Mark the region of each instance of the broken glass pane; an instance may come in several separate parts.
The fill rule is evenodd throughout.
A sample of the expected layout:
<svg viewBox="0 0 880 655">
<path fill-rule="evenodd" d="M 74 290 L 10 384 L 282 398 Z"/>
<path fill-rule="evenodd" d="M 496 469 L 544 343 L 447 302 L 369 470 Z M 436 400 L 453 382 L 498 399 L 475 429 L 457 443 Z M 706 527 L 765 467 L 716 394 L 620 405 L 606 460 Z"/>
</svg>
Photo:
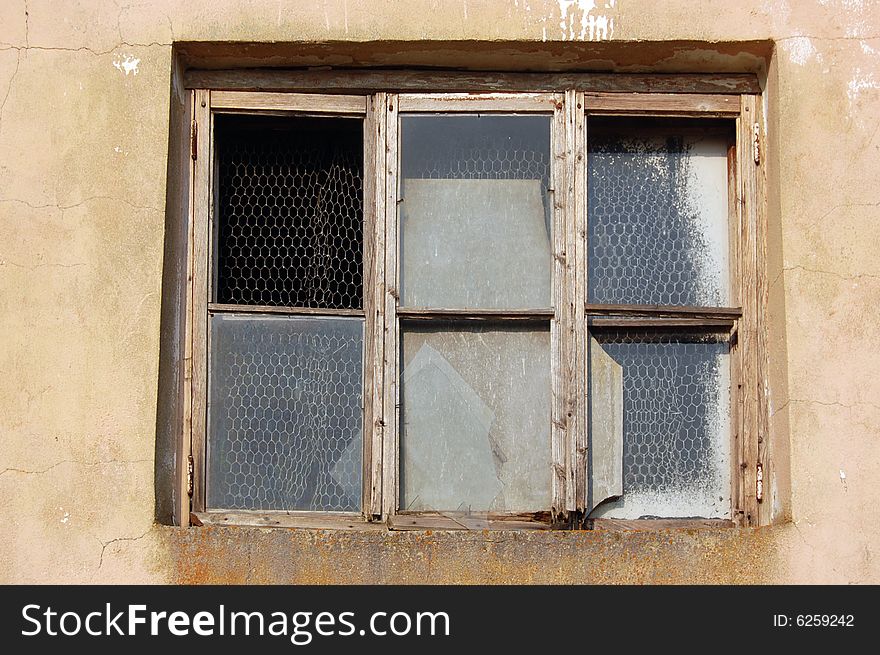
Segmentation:
<svg viewBox="0 0 880 655">
<path fill-rule="evenodd" d="M 362 446 L 362 368 L 363 324 L 361 319 L 332 318 L 268 317 L 212 315 L 209 369 L 209 429 L 207 505 L 214 509 L 360 511 Z"/>
<path fill-rule="evenodd" d="M 728 147 L 730 140 L 725 123 L 717 121 L 690 122 L 666 119 L 625 119 L 605 118 L 589 120 L 588 166 L 589 298 L 592 303 L 625 304 L 659 304 L 685 306 L 729 306 Z"/>
<path fill-rule="evenodd" d="M 724 337 L 697 333 L 646 332 L 622 330 L 615 332 L 597 332 L 591 345 L 602 349 L 620 368 L 613 373 L 591 371 L 591 387 L 619 383 L 622 387 L 623 411 L 623 494 L 622 499 L 600 505 L 591 516 L 630 519 L 649 517 L 680 517 L 729 518 L 730 512 L 730 396 L 729 346 Z"/>
<path fill-rule="evenodd" d="M 360 308 L 362 304 L 363 198 L 363 123 L 361 119 L 231 115 L 218 114 L 215 119 L 217 174 L 217 232 L 215 236 L 215 294 L 218 303 L 325 308 Z"/>
<path fill-rule="evenodd" d="M 533 511 L 549 509 L 551 477 L 550 459 L 550 342 L 548 330 L 486 327 L 459 329 L 422 328 L 406 330 L 402 337 L 403 370 L 401 376 L 401 459 L 400 510 L 425 511 Z"/>
<path fill-rule="evenodd" d="M 550 180 L 550 116 L 402 116 L 401 121 L 400 244 L 401 252 L 401 305 L 407 307 L 460 308 L 543 308 L 551 305 L 551 245 L 549 188 Z"/>
</svg>

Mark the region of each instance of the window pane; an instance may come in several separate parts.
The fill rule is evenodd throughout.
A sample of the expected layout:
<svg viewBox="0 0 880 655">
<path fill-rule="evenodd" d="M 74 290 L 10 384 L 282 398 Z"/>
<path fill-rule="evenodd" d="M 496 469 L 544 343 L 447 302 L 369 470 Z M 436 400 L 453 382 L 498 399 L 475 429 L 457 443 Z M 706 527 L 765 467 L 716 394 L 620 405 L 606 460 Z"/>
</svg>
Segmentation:
<svg viewBox="0 0 880 655">
<path fill-rule="evenodd" d="M 400 232 L 402 265 L 401 284 L 401 305 L 407 307 L 462 308 L 541 308 L 551 306 L 551 269 L 550 204 L 548 196 L 550 168 L 550 116 L 431 116 L 404 116 L 401 120 L 401 177 Z"/>
<path fill-rule="evenodd" d="M 728 174 L 727 152 L 730 141 L 727 124 L 719 121 L 686 121 L 663 119 L 600 119 L 589 120 L 588 175 L 589 302 L 616 304 L 658 304 L 688 306 L 727 306 L 730 302 L 729 275 Z"/>
<path fill-rule="evenodd" d="M 623 498 L 600 506 L 591 516 L 630 519 L 645 517 L 685 517 L 726 518 L 730 515 L 730 400 L 729 345 L 721 337 L 696 334 L 622 331 L 595 333 L 596 343 L 621 367 L 623 410 Z M 600 384 L 594 376 L 593 384 Z"/>
<path fill-rule="evenodd" d="M 207 503 L 211 509 L 241 509 L 354 511 L 360 510 L 362 446 L 362 366 L 363 324 L 360 319 L 221 316 L 211 317 L 210 386 Z"/>
<path fill-rule="evenodd" d="M 400 509 L 423 511 L 526 511 L 550 509 L 551 479 L 550 456 L 550 331 L 512 328 L 467 328 L 455 329 L 422 328 L 406 330 L 402 336 L 401 445 Z"/>
<path fill-rule="evenodd" d="M 271 117 L 217 115 L 216 119 L 217 199 L 218 230 L 215 245 L 215 299 L 223 303 L 329 308 L 358 308 L 362 307 L 363 121 L 354 119 L 332 118 Z"/>
</svg>

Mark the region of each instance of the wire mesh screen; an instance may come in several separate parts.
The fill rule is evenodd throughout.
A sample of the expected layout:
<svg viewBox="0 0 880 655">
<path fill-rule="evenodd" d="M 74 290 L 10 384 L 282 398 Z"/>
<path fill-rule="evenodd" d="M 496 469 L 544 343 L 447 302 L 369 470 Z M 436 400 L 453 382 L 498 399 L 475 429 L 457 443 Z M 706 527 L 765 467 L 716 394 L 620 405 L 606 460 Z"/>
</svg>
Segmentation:
<svg viewBox="0 0 880 655">
<path fill-rule="evenodd" d="M 349 309 L 362 307 L 363 171 L 363 121 L 345 118 L 264 117 L 219 115 L 216 120 L 218 230 L 216 238 L 216 301 L 222 303 Z"/>
<path fill-rule="evenodd" d="M 668 119 L 591 119 L 589 123 L 588 161 L 589 296 L 592 303 L 651 304 L 690 306 L 723 306 L 729 304 L 727 154 L 729 139 L 724 122 L 711 121 L 685 123 Z"/>
<path fill-rule="evenodd" d="M 621 518 L 639 518 L 643 516 L 693 516 L 712 517 L 729 515 L 729 346 L 724 337 L 706 334 L 625 330 L 593 334 L 601 348 L 620 365 L 622 376 L 623 413 L 623 501 L 611 506 L 610 516 Z"/>
<path fill-rule="evenodd" d="M 214 315 L 211 320 L 211 349 L 209 425 L 210 433 L 207 502 L 212 509 L 356 511 L 360 509 L 362 445 L 362 369 L 363 323 L 360 319 L 331 318 L 250 317 Z"/>
<path fill-rule="evenodd" d="M 551 117 L 547 115 L 527 116 L 465 114 L 461 115 L 406 115 L 401 117 L 401 200 L 399 204 L 401 257 L 400 302 L 403 307 L 491 308 L 548 307 L 551 303 L 551 235 L 549 194 Z"/>
</svg>

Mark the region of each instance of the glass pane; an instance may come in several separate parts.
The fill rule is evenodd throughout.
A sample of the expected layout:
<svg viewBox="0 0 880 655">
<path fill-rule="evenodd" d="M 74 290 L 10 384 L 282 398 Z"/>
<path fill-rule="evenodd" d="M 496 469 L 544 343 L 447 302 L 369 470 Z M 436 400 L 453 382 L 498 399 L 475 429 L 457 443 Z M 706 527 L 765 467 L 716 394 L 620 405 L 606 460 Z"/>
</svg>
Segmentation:
<svg viewBox="0 0 880 655">
<path fill-rule="evenodd" d="M 362 307 L 363 159 L 363 121 L 354 119 L 332 118 L 273 117 L 218 115 L 216 119 L 217 201 L 218 228 L 215 245 L 216 301 L 220 303 L 330 308 L 358 308 Z"/>
<path fill-rule="evenodd" d="M 361 319 L 222 316 L 211 317 L 211 346 L 209 368 L 209 425 L 207 502 L 210 509 L 226 509 L 360 511 L 362 444 L 362 368 L 363 324 Z"/>
<path fill-rule="evenodd" d="M 400 509 L 417 511 L 528 511 L 549 509 L 551 492 L 550 443 L 550 343 L 548 330 L 462 327 L 458 329 L 425 328 L 408 330 L 402 335 L 401 451 Z"/>
<path fill-rule="evenodd" d="M 400 239 L 401 243 L 401 305 L 405 307 L 460 308 L 543 308 L 551 305 L 551 255 L 550 204 L 548 194 L 550 170 L 550 116 L 402 116 L 401 121 Z"/>
<path fill-rule="evenodd" d="M 728 518 L 730 513 L 730 398 L 729 345 L 722 337 L 698 334 L 621 331 L 612 333 L 598 332 L 594 336 L 600 347 L 620 366 L 623 402 L 623 496 L 621 500 L 600 505 L 591 516 L 630 519 L 646 517 L 683 517 Z M 605 376 L 606 382 L 616 376 Z M 592 384 L 600 384 L 594 377 Z"/>
<path fill-rule="evenodd" d="M 654 304 L 688 306 L 727 306 L 730 302 L 729 271 L 728 165 L 729 126 L 721 121 L 686 121 L 663 119 L 590 119 L 588 162 L 589 302 L 616 304 Z"/>
</svg>

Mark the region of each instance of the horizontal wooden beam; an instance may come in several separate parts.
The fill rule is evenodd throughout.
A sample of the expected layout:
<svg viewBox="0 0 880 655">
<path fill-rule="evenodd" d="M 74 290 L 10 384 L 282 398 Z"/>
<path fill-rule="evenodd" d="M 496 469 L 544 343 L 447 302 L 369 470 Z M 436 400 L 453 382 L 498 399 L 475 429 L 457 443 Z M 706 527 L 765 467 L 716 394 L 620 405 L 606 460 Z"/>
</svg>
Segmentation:
<svg viewBox="0 0 880 655">
<path fill-rule="evenodd" d="M 446 321 L 459 322 L 475 322 L 479 323 L 492 322 L 509 322 L 513 321 L 530 322 L 548 321 L 555 317 L 555 310 L 548 309 L 455 309 L 398 308 L 397 315 L 402 320 L 410 322 L 442 322 Z"/>
<path fill-rule="evenodd" d="M 366 96 L 311 94 L 284 94 L 244 91 L 213 91 L 210 100 L 212 110 L 280 111 L 331 114 L 366 115 Z"/>
<path fill-rule="evenodd" d="M 590 115 L 601 114 L 621 115 L 632 114 L 644 115 L 677 116 L 737 117 L 740 112 L 740 96 L 718 94 L 640 93 L 602 93 L 586 94 L 584 101 L 586 113 Z"/>
<path fill-rule="evenodd" d="M 739 319 L 742 315 L 742 309 L 737 307 L 706 307 L 654 305 L 602 304 L 596 304 L 586 303 L 585 308 L 586 314 L 594 316 L 619 316 L 665 317 L 682 318 L 709 319 Z"/>
<path fill-rule="evenodd" d="M 445 512 L 421 512 L 419 513 L 399 513 L 388 517 L 388 527 L 392 530 L 546 530 L 554 528 L 551 522 L 550 512 L 516 513 L 511 514 L 489 513 L 483 516 L 471 513 Z"/>
<path fill-rule="evenodd" d="M 382 523 L 370 523 L 358 514 L 268 511 L 257 512 L 233 511 L 207 511 L 192 514 L 192 524 L 208 526 L 229 526 L 262 527 L 349 530 L 386 531 L 387 527 Z"/>
<path fill-rule="evenodd" d="M 371 91 L 408 92 L 477 92 L 508 91 L 531 92 L 557 92 L 567 89 L 589 92 L 719 94 L 761 93 L 757 77 L 753 74 L 578 73 L 520 73 L 423 70 L 327 69 L 242 69 L 208 70 L 192 69 L 185 72 L 185 88 L 203 88 L 217 90 L 296 91 L 331 93 L 345 93 Z"/>
<path fill-rule="evenodd" d="M 711 328 L 731 330 L 737 322 L 733 319 L 677 318 L 657 317 L 652 318 L 642 317 L 616 318 L 612 317 L 598 317 L 589 319 L 588 323 L 591 327 L 602 328 L 651 328 L 655 329 L 692 328 Z"/>
<path fill-rule="evenodd" d="M 544 93 L 432 93 L 428 94 L 400 94 L 398 100 L 398 112 L 541 112 L 552 113 L 562 101 L 562 97 L 556 94 Z"/>
<path fill-rule="evenodd" d="M 643 519 L 627 520 L 602 518 L 600 519 L 592 519 L 592 529 L 598 531 L 643 531 L 697 529 L 719 529 L 736 527 L 732 520 L 720 519 Z"/>
<path fill-rule="evenodd" d="M 365 312 L 361 309 L 340 309 L 308 308 L 277 306 L 249 305 L 230 304 L 208 303 L 208 313 L 217 314 L 277 315 L 313 317 L 363 317 Z"/>
</svg>

